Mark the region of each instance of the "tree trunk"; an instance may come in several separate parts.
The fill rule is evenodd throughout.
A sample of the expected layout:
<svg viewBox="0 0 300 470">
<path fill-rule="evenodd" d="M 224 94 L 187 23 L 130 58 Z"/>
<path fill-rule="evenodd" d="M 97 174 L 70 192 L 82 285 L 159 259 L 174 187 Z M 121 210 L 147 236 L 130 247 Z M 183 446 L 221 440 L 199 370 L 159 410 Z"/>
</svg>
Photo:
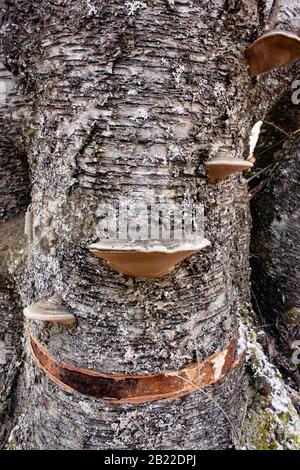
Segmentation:
<svg viewBox="0 0 300 470">
<path fill-rule="evenodd" d="M 299 135 L 300 120 L 299 105 L 291 103 L 290 95 L 277 104 L 267 118 L 267 128 L 263 134 L 259 150 L 258 164 L 267 169 L 262 176 L 262 180 L 257 187 L 262 189 L 255 194 L 252 203 L 252 211 L 253 223 L 251 248 L 252 260 L 252 282 L 256 308 L 267 320 L 273 327 L 280 342 L 280 347 L 286 355 L 283 359 L 279 357 L 278 361 L 285 371 L 295 379 L 296 389 L 300 386 L 298 342 L 300 338 L 299 271 L 299 149 L 300 142 Z"/>
<path fill-rule="evenodd" d="M 243 385 L 245 375 L 243 350 L 239 335 L 238 313 L 246 309 L 250 298 L 248 251 L 250 224 L 247 186 L 241 175 L 235 175 L 218 183 L 209 182 L 203 165 L 215 156 L 244 158 L 251 126 L 271 105 L 273 97 L 290 88 L 291 76 L 281 71 L 274 72 L 257 81 L 248 77 L 244 51 L 261 30 L 266 17 L 260 2 L 215 0 L 211 2 L 165 0 L 138 2 L 78 0 L 45 2 L 15 1 L 6 7 L 1 35 L 7 67 L 14 73 L 20 94 L 31 106 L 25 113 L 29 165 L 32 177 L 31 208 L 27 226 L 28 237 L 26 266 L 20 289 L 24 306 L 56 294 L 76 317 L 76 324 L 67 325 L 30 321 L 26 323 L 27 355 L 19 389 L 18 421 L 10 439 L 16 449 L 227 449 L 240 442 L 239 428 L 245 412 Z M 205 215 L 204 236 L 211 242 L 211 246 L 181 262 L 171 274 L 157 279 L 135 278 L 119 274 L 89 252 L 88 246 L 100 240 L 98 231 L 103 205 L 113 208 L 119 199 L 130 201 L 133 206 L 138 202 L 203 206 Z M 137 394 L 143 380 L 156 392 L 151 397 Z M 195 365 L 205 374 L 191 383 L 188 371 Z"/>
</svg>

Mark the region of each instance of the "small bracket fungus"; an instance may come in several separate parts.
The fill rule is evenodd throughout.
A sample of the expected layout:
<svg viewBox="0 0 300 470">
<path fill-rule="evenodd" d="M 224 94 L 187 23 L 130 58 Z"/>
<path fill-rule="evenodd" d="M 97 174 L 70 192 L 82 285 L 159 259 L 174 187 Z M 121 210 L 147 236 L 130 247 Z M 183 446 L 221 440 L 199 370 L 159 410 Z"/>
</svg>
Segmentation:
<svg viewBox="0 0 300 470">
<path fill-rule="evenodd" d="M 250 76 L 255 76 L 282 66 L 290 64 L 300 58 L 300 38 L 295 34 L 282 31 L 274 31 L 264 35 L 255 41 L 250 47 L 246 49 L 245 53 L 249 66 L 249 72 Z"/>
<path fill-rule="evenodd" d="M 230 158 L 215 158 L 205 163 L 205 167 L 208 172 L 209 180 L 212 182 L 216 182 L 222 180 L 231 175 L 235 173 L 244 171 L 253 167 L 253 163 L 242 159 Z"/>
<path fill-rule="evenodd" d="M 35 303 L 30 305 L 24 309 L 24 315 L 27 319 L 34 320 L 66 324 L 71 324 L 76 321 L 75 316 L 64 306 L 62 304 L 61 298 L 56 294 L 47 300 L 41 300 Z"/>
<path fill-rule="evenodd" d="M 105 260 L 112 269 L 122 274 L 134 277 L 149 278 L 158 278 L 166 275 L 173 271 L 176 264 L 193 254 L 209 246 L 210 241 L 203 239 L 197 243 L 185 243 L 181 245 L 169 246 L 131 246 L 127 247 L 123 246 L 109 246 L 103 242 L 92 244 L 89 248 L 92 253 Z"/>
</svg>

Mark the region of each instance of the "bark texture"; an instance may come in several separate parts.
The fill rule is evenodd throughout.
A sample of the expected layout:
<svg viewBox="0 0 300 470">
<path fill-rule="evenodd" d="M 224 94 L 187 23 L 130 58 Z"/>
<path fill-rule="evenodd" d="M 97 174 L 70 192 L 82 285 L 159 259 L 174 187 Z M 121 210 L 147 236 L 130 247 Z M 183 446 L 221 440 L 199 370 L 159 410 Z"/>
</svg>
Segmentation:
<svg viewBox="0 0 300 470">
<path fill-rule="evenodd" d="M 80 0 L 45 2 L 13 1 L 5 9 L 1 35 L 7 66 L 14 72 L 21 95 L 33 104 L 26 116 L 29 160 L 32 177 L 32 223 L 25 274 L 21 288 L 24 305 L 57 292 L 77 317 L 76 326 L 65 326 L 29 322 L 31 331 L 57 361 L 103 373 L 152 374 L 181 368 L 191 361 L 202 360 L 225 347 L 238 332 L 238 312 L 249 299 L 248 249 L 250 225 L 247 187 L 241 175 L 234 176 L 218 184 L 208 183 L 204 162 L 215 156 L 242 157 L 246 152 L 249 132 L 257 117 L 267 110 L 273 97 L 290 87 L 292 68 L 272 73 L 257 81 L 248 79 L 244 50 L 263 28 L 265 15 L 261 2 L 216 0 L 205 4 L 196 0 L 158 1 L 137 2 Z M 12 436 L 14 448 L 103 449 L 168 449 L 226 449 L 239 440 L 239 423 L 243 416 L 242 395 L 243 365 L 233 371 L 219 384 L 193 394 L 182 400 L 147 403 L 139 406 L 123 405 L 115 408 L 81 394 L 69 395 L 52 383 L 27 355 L 20 393 L 22 412 Z M 212 242 L 211 247 L 181 263 L 172 274 L 157 280 L 134 279 L 117 274 L 88 252 L 87 246 L 98 239 L 99 207 L 101 203 L 114 203 L 120 196 L 131 200 L 154 201 L 161 198 L 178 204 L 188 200 L 205 206 L 205 236 Z"/>
<path fill-rule="evenodd" d="M 27 167 L 21 127 L 21 111 L 23 107 L 15 92 L 14 82 L 12 74 L 0 62 L 0 119 L 1 123 L 0 142 L 0 199 L 1 203 L 0 210 L 0 220 L 7 219 L 18 213 L 26 208 L 28 204 L 28 188 L 29 184 Z"/>
<path fill-rule="evenodd" d="M 265 27 L 267 32 L 274 30 L 286 31 L 300 34 L 300 8 L 298 0 L 267 0 L 263 3 L 265 4 L 266 20 L 266 25 Z"/>
<path fill-rule="evenodd" d="M 299 310 L 299 238 L 299 159 L 300 141 L 298 137 L 288 142 L 283 150 L 277 156 L 277 161 L 271 171 L 266 185 L 253 202 L 254 219 L 253 236 L 253 284 L 256 289 L 256 294 L 261 310 L 275 322 L 280 316 Z"/>
<path fill-rule="evenodd" d="M 1 63 L 0 68 L 0 443 L 8 437 L 9 431 L 13 421 L 14 390 L 19 370 L 21 353 L 22 318 L 19 298 L 14 286 L 13 273 L 18 274 L 22 253 L 24 233 L 24 216 L 23 212 L 28 203 L 29 187 L 28 171 L 26 161 L 21 128 L 21 110 L 23 106 L 17 97 L 15 91 L 13 76 Z"/>
<path fill-rule="evenodd" d="M 253 223 L 252 249 L 253 287 L 256 307 L 260 312 L 274 327 L 281 344 L 281 348 L 285 354 L 285 358 L 277 358 L 279 363 L 288 374 L 294 378 L 297 388 L 299 388 L 300 382 L 297 348 L 299 344 L 294 343 L 300 339 L 300 311 L 299 296 L 300 292 L 299 267 L 299 175 L 300 169 L 299 164 L 300 138 L 295 136 L 286 141 L 282 150 L 275 154 L 272 167 L 269 171 L 266 182 L 262 190 L 257 194 L 252 203 Z"/>
</svg>

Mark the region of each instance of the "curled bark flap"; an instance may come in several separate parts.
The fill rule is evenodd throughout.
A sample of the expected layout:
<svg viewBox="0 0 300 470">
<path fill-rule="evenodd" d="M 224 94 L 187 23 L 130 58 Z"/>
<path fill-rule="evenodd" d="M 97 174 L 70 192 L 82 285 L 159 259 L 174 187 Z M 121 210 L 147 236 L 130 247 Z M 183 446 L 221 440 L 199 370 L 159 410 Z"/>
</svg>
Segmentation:
<svg viewBox="0 0 300 470">
<path fill-rule="evenodd" d="M 60 363 L 54 360 L 45 347 L 41 345 L 37 339 L 33 337 L 28 329 L 32 357 L 40 368 L 45 372 L 50 379 L 69 393 L 78 392 L 116 404 L 129 403 L 142 403 L 157 400 L 177 398 L 190 394 L 206 386 L 216 383 L 241 362 L 244 356 L 243 352 L 236 355 L 237 339 L 233 339 L 223 351 L 214 354 L 201 363 L 195 362 L 189 364 L 183 369 L 162 374 L 148 375 L 102 374 L 89 369 L 83 369 Z"/>
</svg>

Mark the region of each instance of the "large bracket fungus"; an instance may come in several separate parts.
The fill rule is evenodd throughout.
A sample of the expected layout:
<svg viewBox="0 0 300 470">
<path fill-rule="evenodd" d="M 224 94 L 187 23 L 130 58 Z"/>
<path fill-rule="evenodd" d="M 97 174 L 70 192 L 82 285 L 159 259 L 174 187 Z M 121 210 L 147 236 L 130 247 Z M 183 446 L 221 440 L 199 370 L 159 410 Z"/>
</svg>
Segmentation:
<svg viewBox="0 0 300 470">
<path fill-rule="evenodd" d="M 299 0 L 274 0 L 269 2 L 263 2 L 263 11 L 265 27 L 265 33 L 257 39 L 246 49 L 245 53 L 248 63 L 250 76 L 255 76 L 295 62 L 300 56 L 300 36 L 299 38 L 300 28 L 299 15 L 300 11 Z"/>
<path fill-rule="evenodd" d="M 249 67 L 249 72 L 250 76 L 255 76 L 292 63 L 300 58 L 300 38 L 296 34 L 283 31 L 274 31 L 265 34 L 254 42 L 245 52 Z"/>
<path fill-rule="evenodd" d="M 97 256 L 105 260 L 112 269 L 122 274 L 134 277 L 149 278 L 158 278 L 166 275 L 173 271 L 176 265 L 183 260 L 193 254 L 209 246 L 210 242 L 206 239 L 203 239 L 198 242 L 188 242 L 181 244 L 160 245 L 136 246 L 125 246 L 109 245 L 104 242 L 96 243 L 89 246 L 90 251 Z"/>
<path fill-rule="evenodd" d="M 56 294 L 47 300 L 41 300 L 35 303 L 30 305 L 24 309 L 24 315 L 27 319 L 41 321 L 66 324 L 71 324 L 76 321 L 75 316 L 63 305 L 60 296 Z"/>
</svg>

